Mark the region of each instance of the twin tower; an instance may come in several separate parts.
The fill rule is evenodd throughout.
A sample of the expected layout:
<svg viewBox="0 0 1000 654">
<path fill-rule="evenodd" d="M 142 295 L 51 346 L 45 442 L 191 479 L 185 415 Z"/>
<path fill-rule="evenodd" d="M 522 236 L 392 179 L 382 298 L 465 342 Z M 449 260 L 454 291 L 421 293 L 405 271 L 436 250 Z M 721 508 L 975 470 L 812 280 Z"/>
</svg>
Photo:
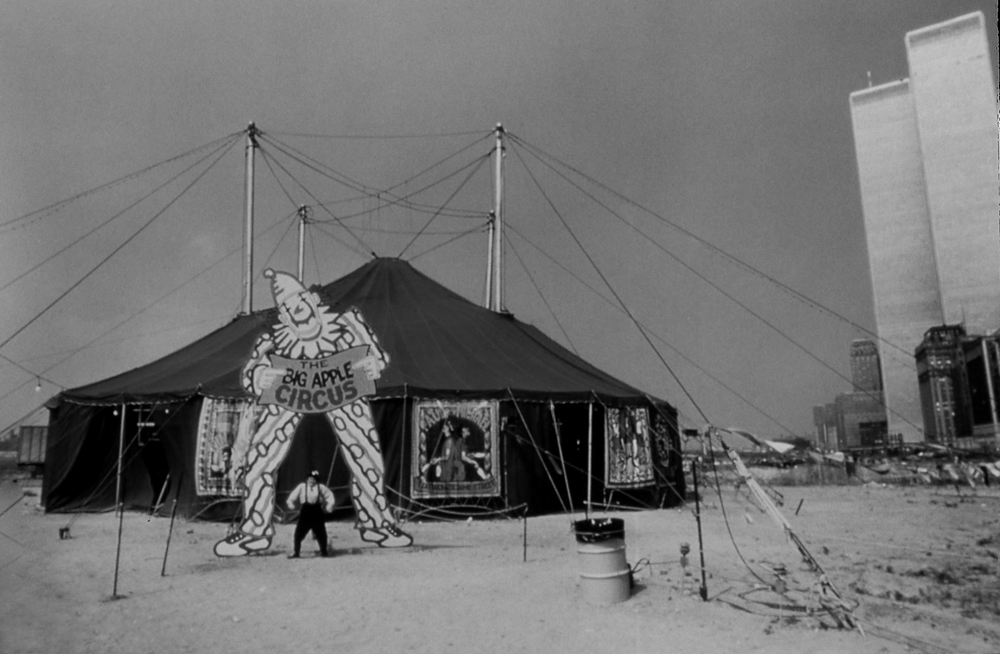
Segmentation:
<svg viewBox="0 0 1000 654">
<path fill-rule="evenodd" d="M 975 13 L 907 33 L 905 39 L 910 78 L 866 88 L 849 95 L 880 348 L 889 433 L 901 433 L 905 442 L 924 441 L 918 378 L 913 354 L 929 328 L 962 324 L 968 334 L 990 335 L 1000 329 L 1000 191 L 998 185 L 998 135 L 997 92 L 983 14 Z"/>
</svg>

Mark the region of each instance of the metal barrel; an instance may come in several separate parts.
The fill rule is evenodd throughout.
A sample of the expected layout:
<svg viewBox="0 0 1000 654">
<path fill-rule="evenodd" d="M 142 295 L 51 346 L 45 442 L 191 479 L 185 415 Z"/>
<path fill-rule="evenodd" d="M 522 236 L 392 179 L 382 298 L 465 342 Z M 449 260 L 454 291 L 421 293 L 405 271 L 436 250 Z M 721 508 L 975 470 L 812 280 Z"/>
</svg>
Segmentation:
<svg viewBox="0 0 1000 654">
<path fill-rule="evenodd" d="M 630 569 L 627 563 L 623 520 L 614 518 L 580 520 L 574 523 L 574 531 L 576 538 L 582 590 L 588 602 L 601 605 L 617 603 L 629 599 L 631 592 L 631 580 Z"/>
</svg>

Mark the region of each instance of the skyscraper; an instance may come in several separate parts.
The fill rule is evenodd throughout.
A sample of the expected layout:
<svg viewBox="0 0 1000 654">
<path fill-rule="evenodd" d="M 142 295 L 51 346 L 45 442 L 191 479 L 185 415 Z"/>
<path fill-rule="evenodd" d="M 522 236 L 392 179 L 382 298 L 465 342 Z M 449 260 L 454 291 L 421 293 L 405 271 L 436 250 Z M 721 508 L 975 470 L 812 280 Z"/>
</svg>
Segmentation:
<svg viewBox="0 0 1000 654">
<path fill-rule="evenodd" d="M 944 324 L 964 324 L 968 332 L 986 333 L 1000 328 L 1000 197 L 998 190 L 998 143 L 996 91 L 982 13 L 975 13 L 907 33 L 905 40 L 911 77 L 851 93 L 850 103 L 869 256 L 886 403 L 890 433 L 902 433 L 908 442 L 924 440 L 919 386 L 913 354 L 928 329 Z"/>
<path fill-rule="evenodd" d="M 942 443 L 953 444 L 958 436 L 971 433 L 971 406 L 962 347 L 965 331 L 960 325 L 934 327 L 928 331 L 922 343 L 917 349 L 916 356 L 927 440 Z"/>
<path fill-rule="evenodd" d="M 878 349 L 873 340 L 859 339 L 851 342 L 850 355 L 853 388 L 851 392 L 838 394 L 832 404 L 814 407 L 814 423 L 817 429 L 817 443 L 819 447 L 841 449 L 886 447 L 896 444 L 897 436 L 890 438 L 887 429 L 886 410 L 880 375 Z"/>
<path fill-rule="evenodd" d="M 850 361 L 853 387 L 854 391 L 873 392 L 883 390 L 879 360 L 878 347 L 873 341 L 866 339 L 858 339 L 851 342 L 850 353 Z"/>
<path fill-rule="evenodd" d="M 998 197 L 998 134 L 996 90 L 983 15 L 977 12 L 906 34 L 911 83 L 921 147 L 927 199 L 930 212 L 944 323 L 963 323 L 968 334 L 980 334 L 1000 328 L 1000 201 Z"/>
<path fill-rule="evenodd" d="M 929 329 L 916 354 L 927 439 L 956 447 L 974 449 L 984 445 L 995 444 L 1000 433 L 1000 420 L 998 396 L 1000 389 L 1000 349 L 997 344 L 998 336 L 967 336 L 962 325 L 944 325 Z"/>
</svg>

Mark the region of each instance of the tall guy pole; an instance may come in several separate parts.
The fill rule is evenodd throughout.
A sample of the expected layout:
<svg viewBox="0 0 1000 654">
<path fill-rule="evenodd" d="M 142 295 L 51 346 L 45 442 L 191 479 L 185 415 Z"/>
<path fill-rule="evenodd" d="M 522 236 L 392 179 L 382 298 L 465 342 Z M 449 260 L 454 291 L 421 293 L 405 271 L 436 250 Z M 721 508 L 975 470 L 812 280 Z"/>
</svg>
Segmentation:
<svg viewBox="0 0 1000 654">
<path fill-rule="evenodd" d="M 592 497 L 592 488 L 593 472 L 592 468 L 593 450 L 593 403 L 588 401 L 588 428 L 587 451 L 587 496 L 585 505 L 586 509 L 586 517 L 589 521 L 589 516 Z"/>
<path fill-rule="evenodd" d="M 165 576 L 165 571 L 170 544 L 172 536 L 172 530 L 173 528 L 177 510 L 177 499 L 175 498 L 173 502 L 173 507 L 172 507 L 167 539 L 165 549 L 161 571 L 161 576 Z"/>
<path fill-rule="evenodd" d="M 119 517 L 118 534 L 116 550 L 115 567 L 113 588 L 112 599 L 117 599 L 120 597 L 117 592 L 119 571 L 121 545 L 123 526 L 123 506 L 119 503 Z"/>
<path fill-rule="evenodd" d="M 700 510 L 700 500 L 698 484 L 698 478 L 697 461 L 692 461 L 691 465 L 695 497 L 696 508 L 695 513 L 699 544 L 699 549 L 701 576 L 701 585 L 699 590 L 700 596 L 703 601 L 707 601 L 707 586 L 704 553 L 702 529 Z"/>
<path fill-rule="evenodd" d="M 121 508 L 122 502 L 122 472 L 125 428 L 126 405 L 123 403 L 120 410 L 121 411 L 120 424 L 119 445 L 117 465 L 116 496 L 116 506 Z"/>
</svg>

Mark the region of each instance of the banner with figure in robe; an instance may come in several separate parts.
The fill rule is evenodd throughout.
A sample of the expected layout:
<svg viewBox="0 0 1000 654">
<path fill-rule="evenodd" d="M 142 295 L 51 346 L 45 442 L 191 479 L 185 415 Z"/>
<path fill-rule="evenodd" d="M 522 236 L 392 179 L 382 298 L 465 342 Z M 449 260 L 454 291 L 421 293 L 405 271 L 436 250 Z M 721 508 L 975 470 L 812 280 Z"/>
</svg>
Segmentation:
<svg viewBox="0 0 1000 654">
<path fill-rule="evenodd" d="M 609 488 L 636 488 L 650 486 L 655 482 L 649 424 L 648 411 L 646 407 L 627 407 L 617 408 L 607 407 L 606 412 L 605 442 L 606 446 L 605 467 L 605 485 Z"/>
</svg>

